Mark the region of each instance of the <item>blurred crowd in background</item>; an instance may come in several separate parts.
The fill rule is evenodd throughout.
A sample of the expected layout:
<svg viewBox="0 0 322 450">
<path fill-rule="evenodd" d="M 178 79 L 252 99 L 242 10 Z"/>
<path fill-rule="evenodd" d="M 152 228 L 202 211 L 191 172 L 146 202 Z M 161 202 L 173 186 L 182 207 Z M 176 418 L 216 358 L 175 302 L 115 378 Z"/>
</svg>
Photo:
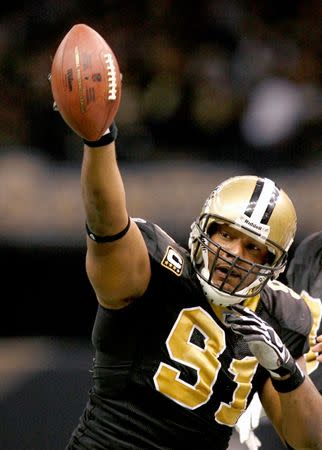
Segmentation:
<svg viewBox="0 0 322 450">
<path fill-rule="evenodd" d="M 228 176 L 244 172 L 267 176 L 274 170 L 283 170 L 286 175 L 297 169 L 307 173 L 318 168 L 322 160 L 322 132 L 321 26 L 322 10 L 320 0 L 201 0 L 197 3 L 180 0 L 157 0 L 135 1 L 123 0 L 81 1 L 31 0 L 24 3 L 12 1 L 3 6 L 0 21 L 0 172 L 1 185 L 0 212 L 3 219 L 0 228 L 0 238 L 11 236 L 31 239 L 32 234 L 55 238 L 55 233 L 83 237 L 77 227 L 82 221 L 78 182 L 82 143 L 52 108 L 53 100 L 48 79 L 54 54 L 63 37 L 75 23 L 85 23 L 94 28 L 105 38 L 116 54 L 123 76 L 122 99 L 116 122 L 119 128 L 118 157 L 121 164 L 134 164 L 132 174 L 136 174 L 136 164 L 169 161 L 176 161 L 177 166 L 189 162 L 197 170 L 196 174 L 189 172 L 188 185 L 200 183 L 204 176 L 197 167 L 197 162 L 203 161 L 216 169 L 230 163 L 232 169 Z M 196 200 L 197 210 L 187 212 L 191 217 L 197 213 L 209 189 L 226 176 L 214 177 Z M 157 186 L 158 195 L 162 196 L 162 187 L 172 182 L 172 193 L 180 194 L 175 175 Z M 151 191 L 138 194 L 142 206 L 149 202 Z M 142 176 L 149 176 L 148 165 Z M 137 207 L 133 214 L 142 213 Z"/>
<path fill-rule="evenodd" d="M 53 117 L 50 87 L 47 78 L 55 51 L 66 32 L 76 23 L 83 22 L 95 28 L 110 44 L 118 58 L 123 76 L 123 99 L 117 119 L 121 130 L 119 144 L 119 157 L 124 160 L 147 160 L 173 157 L 178 158 L 239 161 L 245 162 L 256 170 L 264 167 L 299 166 L 321 157 L 322 147 L 321 127 L 322 115 L 321 66 L 321 28 L 322 8 L 319 0 L 202 0 L 194 2 L 164 0 L 128 1 L 110 0 L 85 2 L 81 0 L 62 1 L 41 0 L 24 2 L 15 8 L 15 1 L 7 4 L 0 20 L 0 77 L 2 86 L 0 108 L 0 141 L 2 146 L 27 146 L 47 155 L 53 160 L 67 162 L 79 159 L 79 143 L 59 117 Z"/>
</svg>

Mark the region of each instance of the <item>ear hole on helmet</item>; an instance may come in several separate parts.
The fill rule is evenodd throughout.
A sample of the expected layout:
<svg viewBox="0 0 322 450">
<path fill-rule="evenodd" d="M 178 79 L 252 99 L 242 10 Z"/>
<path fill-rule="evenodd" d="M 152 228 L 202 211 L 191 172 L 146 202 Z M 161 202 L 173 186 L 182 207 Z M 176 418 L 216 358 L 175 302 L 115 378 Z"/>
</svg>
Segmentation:
<svg viewBox="0 0 322 450">
<path fill-rule="evenodd" d="M 217 223 L 213 221 L 209 226 L 207 230 L 207 235 L 210 237 L 216 232 L 218 225 Z"/>
<path fill-rule="evenodd" d="M 266 262 L 267 264 L 271 265 L 273 264 L 276 257 L 271 251 L 268 251 Z"/>
</svg>

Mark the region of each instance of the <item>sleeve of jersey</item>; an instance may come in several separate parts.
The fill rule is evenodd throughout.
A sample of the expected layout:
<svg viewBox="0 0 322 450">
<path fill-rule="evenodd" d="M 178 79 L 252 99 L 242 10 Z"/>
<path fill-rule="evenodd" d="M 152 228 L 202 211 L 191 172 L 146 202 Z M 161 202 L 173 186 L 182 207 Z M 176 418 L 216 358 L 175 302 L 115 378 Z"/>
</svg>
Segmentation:
<svg viewBox="0 0 322 450">
<path fill-rule="evenodd" d="M 269 313 L 275 322 L 277 331 L 282 340 L 287 347 L 294 358 L 297 359 L 309 350 L 309 342 L 308 338 L 312 325 L 312 318 L 311 313 L 306 303 L 293 291 L 280 282 L 275 281 L 272 288 L 264 290 L 261 297 Z"/>
<path fill-rule="evenodd" d="M 164 230 L 157 225 L 142 219 L 133 219 L 137 224 L 141 232 L 147 246 L 150 257 L 161 269 L 165 269 L 169 272 L 177 276 L 185 275 L 190 276 L 191 266 L 189 262 L 189 255 L 186 249 L 185 249 L 175 242 L 173 238 L 167 234 Z"/>
<path fill-rule="evenodd" d="M 320 231 L 310 235 L 301 242 L 295 251 L 294 255 L 289 265 L 286 276 L 287 280 L 289 286 L 299 293 L 304 289 L 309 292 L 309 288 L 310 284 L 315 278 L 320 269 L 320 264 L 322 252 L 322 232 Z"/>
</svg>

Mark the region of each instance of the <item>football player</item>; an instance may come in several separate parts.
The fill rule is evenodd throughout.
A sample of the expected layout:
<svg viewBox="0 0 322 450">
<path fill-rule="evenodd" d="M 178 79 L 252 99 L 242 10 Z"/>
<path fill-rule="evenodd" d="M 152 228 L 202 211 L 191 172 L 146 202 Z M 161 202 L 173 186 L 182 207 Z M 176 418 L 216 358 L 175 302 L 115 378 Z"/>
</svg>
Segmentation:
<svg viewBox="0 0 322 450">
<path fill-rule="evenodd" d="M 98 142 L 85 141 L 81 174 L 82 195 L 86 216 L 87 243 L 86 270 L 97 297 L 98 307 L 92 337 L 95 354 L 93 365 L 93 384 L 86 407 L 67 445 L 67 449 L 151 449 L 227 449 L 234 426 L 256 392 L 282 440 L 295 448 L 322 448 L 322 398 L 306 373 L 304 355 L 308 349 L 308 337 L 312 324 L 310 310 L 295 292 L 276 280 L 286 264 L 288 251 L 296 230 L 296 214 L 290 197 L 271 180 L 254 176 L 239 176 L 228 179 L 213 190 L 192 225 L 187 251 L 158 226 L 143 219 L 133 219 L 128 216 L 124 187 L 117 162 L 115 147 L 117 128 L 114 122 Z"/>
</svg>

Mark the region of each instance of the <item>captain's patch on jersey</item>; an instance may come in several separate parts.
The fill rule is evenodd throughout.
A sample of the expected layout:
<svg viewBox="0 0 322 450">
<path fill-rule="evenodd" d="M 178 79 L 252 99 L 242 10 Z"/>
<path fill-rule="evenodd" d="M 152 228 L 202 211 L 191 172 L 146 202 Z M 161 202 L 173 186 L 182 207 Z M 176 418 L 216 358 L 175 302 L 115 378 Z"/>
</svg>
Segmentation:
<svg viewBox="0 0 322 450">
<path fill-rule="evenodd" d="M 178 276 L 182 275 L 184 261 L 183 260 L 182 256 L 174 249 L 170 246 L 168 246 L 165 254 L 162 260 L 161 265 L 170 270 Z"/>
</svg>

